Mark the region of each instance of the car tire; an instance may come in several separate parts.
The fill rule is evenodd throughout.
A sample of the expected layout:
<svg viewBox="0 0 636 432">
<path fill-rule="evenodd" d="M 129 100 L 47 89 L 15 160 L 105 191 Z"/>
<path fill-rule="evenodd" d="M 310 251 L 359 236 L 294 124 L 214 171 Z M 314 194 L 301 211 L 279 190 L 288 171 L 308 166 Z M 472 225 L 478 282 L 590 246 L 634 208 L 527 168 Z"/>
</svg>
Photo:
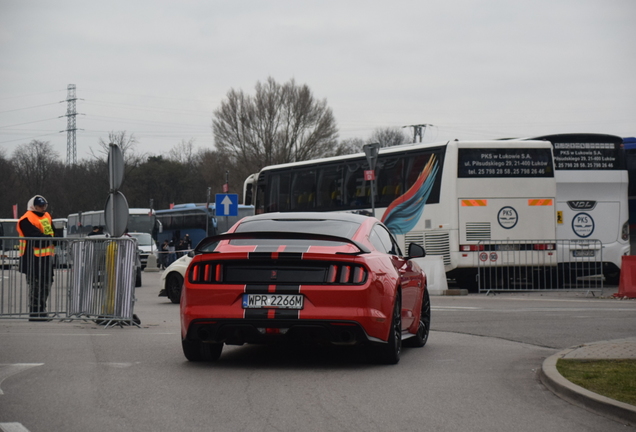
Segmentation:
<svg viewBox="0 0 636 432">
<path fill-rule="evenodd" d="M 221 355 L 223 347 L 223 343 L 206 343 L 199 341 L 182 340 L 183 353 L 188 360 L 192 362 L 213 362 L 218 360 Z"/>
<path fill-rule="evenodd" d="M 399 363 L 402 345 L 401 336 L 401 297 L 399 292 L 395 300 L 392 314 L 391 327 L 388 340 L 386 344 L 378 345 L 374 347 L 376 361 L 381 364 L 391 365 Z"/>
<path fill-rule="evenodd" d="M 404 341 L 403 345 L 410 347 L 423 347 L 427 342 L 430 330 L 431 314 L 431 310 L 430 297 L 427 289 L 426 291 L 425 289 L 423 297 L 418 330 L 415 336 Z"/>
<path fill-rule="evenodd" d="M 183 284 L 183 278 L 180 274 L 175 272 L 171 272 L 166 279 L 166 293 L 171 302 L 175 304 L 179 304 L 180 302 L 181 292 Z"/>
</svg>

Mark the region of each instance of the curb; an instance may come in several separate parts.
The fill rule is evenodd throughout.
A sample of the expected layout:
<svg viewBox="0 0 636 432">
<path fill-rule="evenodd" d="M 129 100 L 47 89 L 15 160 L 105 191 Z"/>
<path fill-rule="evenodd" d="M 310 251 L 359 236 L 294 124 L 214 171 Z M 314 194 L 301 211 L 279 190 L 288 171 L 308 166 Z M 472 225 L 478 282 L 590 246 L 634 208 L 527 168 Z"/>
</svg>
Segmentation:
<svg viewBox="0 0 636 432">
<path fill-rule="evenodd" d="M 563 357 L 577 348 L 560 351 L 544 360 L 540 373 L 540 380 L 547 388 L 561 398 L 573 404 L 614 420 L 634 426 L 636 426 L 636 406 L 617 401 L 590 391 L 579 386 L 565 379 L 558 371 L 556 367 L 557 360 Z"/>
</svg>

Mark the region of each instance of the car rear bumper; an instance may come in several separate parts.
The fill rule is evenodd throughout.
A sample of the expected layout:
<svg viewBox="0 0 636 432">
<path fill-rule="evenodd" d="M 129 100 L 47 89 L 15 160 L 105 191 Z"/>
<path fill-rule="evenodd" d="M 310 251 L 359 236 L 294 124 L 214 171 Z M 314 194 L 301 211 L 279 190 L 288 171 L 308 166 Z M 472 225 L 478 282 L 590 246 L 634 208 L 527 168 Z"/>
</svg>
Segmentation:
<svg viewBox="0 0 636 432">
<path fill-rule="evenodd" d="M 186 340 L 192 340 L 216 343 L 224 343 L 232 345 L 241 345 L 247 343 L 259 344 L 264 343 L 325 343 L 337 345 L 357 345 L 383 341 L 369 336 L 361 325 L 355 321 L 303 320 L 269 319 L 263 320 L 227 319 L 217 320 L 201 319 L 191 322 L 186 336 Z"/>
</svg>

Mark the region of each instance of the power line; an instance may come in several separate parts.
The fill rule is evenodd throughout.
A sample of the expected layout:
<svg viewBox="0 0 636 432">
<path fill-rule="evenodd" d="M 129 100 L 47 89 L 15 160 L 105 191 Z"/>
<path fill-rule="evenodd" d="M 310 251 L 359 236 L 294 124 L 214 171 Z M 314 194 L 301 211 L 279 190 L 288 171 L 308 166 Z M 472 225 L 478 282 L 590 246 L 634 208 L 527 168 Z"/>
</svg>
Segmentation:
<svg viewBox="0 0 636 432">
<path fill-rule="evenodd" d="M 0 129 L 6 128 L 10 127 L 23 125 L 30 124 L 47 121 L 51 120 L 55 120 L 59 118 L 60 117 L 53 117 L 55 118 L 51 118 L 40 120 L 29 122 L 22 123 L 10 125 L 0 126 Z"/>
<path fill-rule="evenodd" d="M 210 116 L 212 112 L 203 112 L 199 110 L 188 110 L 168 108 L 148 108 L 143 106 L 123 103 L 101 101 L 97 101 L 88 99 L 90 100 L 86 100 L 85 104 L 91 105 L 104 106 L 112 105 L 117 106 L 123 106 L 132 108 L 136 108 L 138 110 L 154 112 L 181 113 L 193 113 L 204 116 Z"/>
<path fill-rule="evenodd" d="M 12 112 L 29 109 L 41 107 L 45 106 L 56 105 L 60 103 L 58 102 L 54 102 L 56 103 L 51 103 L 38 105 L 34 106 L 27 107 L 14 109 L 10 110 L 0 111 L 0 114 L 5 113 Z"/>
<path fill-rule="evenodd" d="M 56 133 L 51 133 L 38 135 L 24 138 L 20 138 L 9 140 L 4 141 L 0 141 L 0 144 L 24 140 L 30 140 L 36 138 L 42 137 L 44 136 L 57 135 L 57 131 Z"/>
<path fill-rule="evenodd" d="M 22 98 L 31 96 L 35 96 L 44 94 L 57 93 L 63 90 L 53 90 L 55 91 L 50 91 L 37 93 L 18 95 L 1 98 L 0 97 L 0 101 L 18 98 Z"/>
</svg>

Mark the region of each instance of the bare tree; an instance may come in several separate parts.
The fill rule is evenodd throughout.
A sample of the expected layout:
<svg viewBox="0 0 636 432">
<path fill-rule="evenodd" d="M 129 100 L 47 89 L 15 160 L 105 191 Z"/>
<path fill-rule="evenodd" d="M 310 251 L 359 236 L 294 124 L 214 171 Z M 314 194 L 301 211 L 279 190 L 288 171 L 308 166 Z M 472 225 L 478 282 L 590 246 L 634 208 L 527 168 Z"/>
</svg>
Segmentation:
<svg viewBox="0 0 636 432">
<path fill-rule="evenodd" d="M 297 85 L 293 79 L 282 85 L 270 77 L 265 83 L 257 82 L 254 96 L 246 95 L 240 90 L 231 89 L 219 108 L 214 112 L 213 127 L 216 149 L 221 152 L 229 154 L 245 175 L 258 171 L 266 165 L 313 159 L 332 153 L 337 145 L 337 129 L 335 119 L 325 100 L 316 100 L 307 85 Z"/>
<path fill-rule="evenodd" d="M 37 194 L 45 194 L 52 188 L 49 184 L 51 170 L 60 157 L 49 142 L 34 140 L 29 143 L 18 148 L 14 151 L 12 159 L 18 177 L 21 181 L 26 193 L 30 196 Z"/>
<path fill-rule="evenodd" d="M 111 131 L 108 135 L 107 141 L 100 137 L 98 143 L 99 147 L 97 150 L 97 154 L 91 147 L 90 150 L 91 154 L 97 159 L 103 161 L 107 160 L 110 150 L 109 143 L 118 144 L 124 158 L 125 165 L 132 166 L 137 165 L 145 159 L 144 155 L 136 154 L 134 150 L 138 142 L 137 138 L 132 134 L 128 135 L 126 131 Z"/>
<path fill-rule="evenodd" d="M 350 139 L 341 140 L 338 145 L 334 152 L 334 156 L 358 153 L 363 151 L 363 147 L 365 143 L 364 139 L 358 138 L 348 138 Z"/>
<path fill-rule="evenodd" d="M 168 159 L 188 166 L 192 166 L 195 161 L 195 152 L 194 145 L 195 139 L 191 138 L 189 141 L 184 139 L 173 147 L 168 154 Z"/>
<path fill-rule="evenodd" d="M 367 141 L 369 143 L 380 143 L 380 147 L 389 147 L 405 143 L 409 141 L 409 137 L 402 132 L 399 128 L 379 128 L 374 130 L 370 137 Z"/>
</svg>

